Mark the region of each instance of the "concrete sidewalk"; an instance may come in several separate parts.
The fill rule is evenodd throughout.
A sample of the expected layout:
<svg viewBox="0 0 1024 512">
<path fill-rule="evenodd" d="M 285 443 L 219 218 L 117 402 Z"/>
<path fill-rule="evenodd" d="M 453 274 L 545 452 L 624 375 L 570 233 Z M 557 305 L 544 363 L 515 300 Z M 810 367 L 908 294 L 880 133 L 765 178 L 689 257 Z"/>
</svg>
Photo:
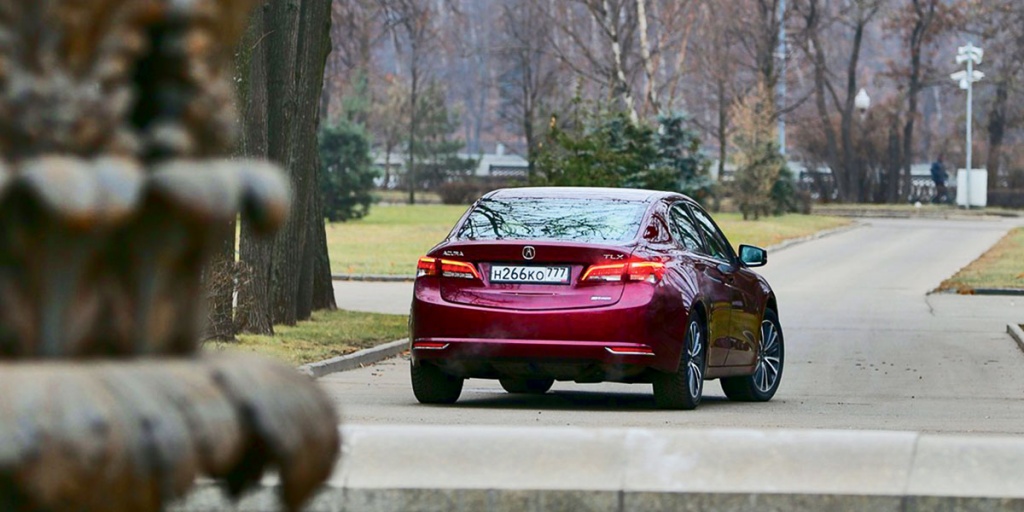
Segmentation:
<svg viewBox="0 0 1024 512">
<path fill-rule="evenodd" d="M 884 511 L 1021 510 L 1024 505 L 1024 474 L 1019 469 L 1024 456 L 1024 439 L 1017 437 L 988 437 L 869 431 L 719 429 L 591 429 L 564 427 L 343 426 L 344 454 L 328 485 L 307 509 L 311 511 L 522 511 L 526 510 L 607 511 L 711 510 L 720 511 Z M 275 479 L 266 479 L 263 488 L 232 508 L 212 483 L 203 484 L 176 512 L 273 511 Z"/>
</svg>

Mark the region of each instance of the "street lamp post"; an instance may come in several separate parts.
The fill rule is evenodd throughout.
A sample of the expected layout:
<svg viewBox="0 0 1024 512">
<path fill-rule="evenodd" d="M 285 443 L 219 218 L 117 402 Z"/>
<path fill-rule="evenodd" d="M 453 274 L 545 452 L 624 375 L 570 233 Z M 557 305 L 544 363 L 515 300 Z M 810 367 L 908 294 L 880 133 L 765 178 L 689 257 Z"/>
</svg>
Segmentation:
<svg viewBox="0 0 1024 512">
<path fill-rule="evenodd" d="M 865 175 L 864 168 L 866 164 L 864 156 L 865 152 L 863 145 L 866 138 L 866 120 L 871 103 L 871 99 L 866 90 L 862 87 L 858 92 L 854 99 L 854 105 L 859 114 L 859 118 L 860 138 L 858 152 L 858 175 Z M 877 168 L 876 167 L 872 188 L 879 182 L 879 177 Z M 874 195 L 874 189 L 870 191 L 872 198 Z"/>
<path fill-rule="evenodd" d="M 972 104 L 972 86 L 974 82 L 980 81 L 984 77 L 984 73 L 974 70 L 974 65 L 980 65 L 984 53 L 982 49 L 970 43 L 958 48 L 956 60 L 957 64 L 966 64 L 966 69 L 952 74 L 951 78 L 959 83 L 960 88 L 967 91 L 966 147 L 966 154 L 965 205 L 968 210 L 971 206 L 971 198 L 970 189 L 972 165 L 972 127 L 973 123 Z"/>
</svg>

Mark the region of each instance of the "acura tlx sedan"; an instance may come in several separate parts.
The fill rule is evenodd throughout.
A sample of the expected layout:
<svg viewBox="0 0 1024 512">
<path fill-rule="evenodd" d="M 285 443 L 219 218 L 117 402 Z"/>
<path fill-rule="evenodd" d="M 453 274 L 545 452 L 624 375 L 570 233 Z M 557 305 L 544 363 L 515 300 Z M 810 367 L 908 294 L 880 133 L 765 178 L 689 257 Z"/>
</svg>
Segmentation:
<svg viewBox="0 0 1024 512">
<path fill-rule="evenodd" d="M 669 409 L 693 409 L 700 404 L 704 380 L 718 379 L 730 400 L 767 401 L 776 393 L 783 372 L 784 348 L 775 295 L 765 279 L 749 269 L 767 263 L 766 250 L 741 244 L 738 255 L 709 215 L 693 200 L 681 194 L 643 190 L 587 188 L 521 188 L 492 191 L 476 202 L 459 221 L 447 238 L 418 261 L 411 318 L 411 377 L 414 395 L 421 403 L 455 403 L 467 378 L 497 379 L 508 393 L 542 394 L 549 390 L 554 381 L 652 383 L 656 405 Z"/>
</svg>

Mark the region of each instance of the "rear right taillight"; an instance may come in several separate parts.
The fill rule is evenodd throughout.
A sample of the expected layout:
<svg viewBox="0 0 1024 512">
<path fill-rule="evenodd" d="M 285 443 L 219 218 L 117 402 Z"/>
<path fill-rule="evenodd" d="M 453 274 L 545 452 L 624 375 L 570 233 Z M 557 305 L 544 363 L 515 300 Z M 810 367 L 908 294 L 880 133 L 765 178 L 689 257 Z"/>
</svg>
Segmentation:
<svg viewBox="0 0 1024 512">
<path fill-rule="evenodd" d="M 665 264 L 661 262 L 643 261 L 634 261 L 629 263 L 627 271 L 629 281 L 645 281 L 654 284 L 660 281 L 666 270 Z"/>
<path fill-rule="evenodd" d="M 588 268 L 581 278 L 581 282 L 617 282 L 622 280 L 626 268 L 627 262 L 620 263 L 593 265 Z"/>
<path fill-rule="evenodd" d="M 632 281 L 642 281 L 654 284 L 660 281 L 665 272 L 665 264 L 661 262 L 641 260 L 632 260 L 626 262 L 618 263 L 593 265 L 588 268 L 581 278 L 580 282 L 609 282 Z"/>
</svg>

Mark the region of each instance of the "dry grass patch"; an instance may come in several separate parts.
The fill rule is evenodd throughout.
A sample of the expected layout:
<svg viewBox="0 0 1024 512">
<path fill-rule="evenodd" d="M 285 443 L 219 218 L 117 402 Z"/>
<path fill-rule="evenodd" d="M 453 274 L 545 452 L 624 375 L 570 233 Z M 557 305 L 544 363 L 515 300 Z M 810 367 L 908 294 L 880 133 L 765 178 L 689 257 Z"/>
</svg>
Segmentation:
<svg viewBox="0 0 1024 512">
<path fill-rule="evenodd" d="M 347 354 L 408 336 L 408 316 L 356 312 L 341 310 L 315 312 L 310 320 L 301 322 L 294 326 L 275 326 L 275 336 L 251 335 L 247 334 L 239 335 L 237 342 L 221 342 L 211 341 L 204 344 L 205 350 L 234 350 L 254 352 L 284 360 L 296 365 L 300 365 Z"/>
<path fill-rule="evenodd" d="M 971 294 L 977 289 L 1024 289 L 1024 228 L 1018 228 L 1011 231 L 979 258 L 942 283 L 938 289 L 940 291 L 954 291 L 964 294 Z"/>
<path fill-rule="evenodd" d="M 764 217 L 757 221 L 744 221 L 740 213 L 721 213 L 712 215 L 735 248 L 742 244 L 753 245 L 761 247 L 768 247 L 787 240 L 806 237 L 825 230 L 833 229 L 851 224 L 852 220 L 844 218 L 815 215 L 805 215 L 791 214 L 774 217 Z"/>
</svg>

